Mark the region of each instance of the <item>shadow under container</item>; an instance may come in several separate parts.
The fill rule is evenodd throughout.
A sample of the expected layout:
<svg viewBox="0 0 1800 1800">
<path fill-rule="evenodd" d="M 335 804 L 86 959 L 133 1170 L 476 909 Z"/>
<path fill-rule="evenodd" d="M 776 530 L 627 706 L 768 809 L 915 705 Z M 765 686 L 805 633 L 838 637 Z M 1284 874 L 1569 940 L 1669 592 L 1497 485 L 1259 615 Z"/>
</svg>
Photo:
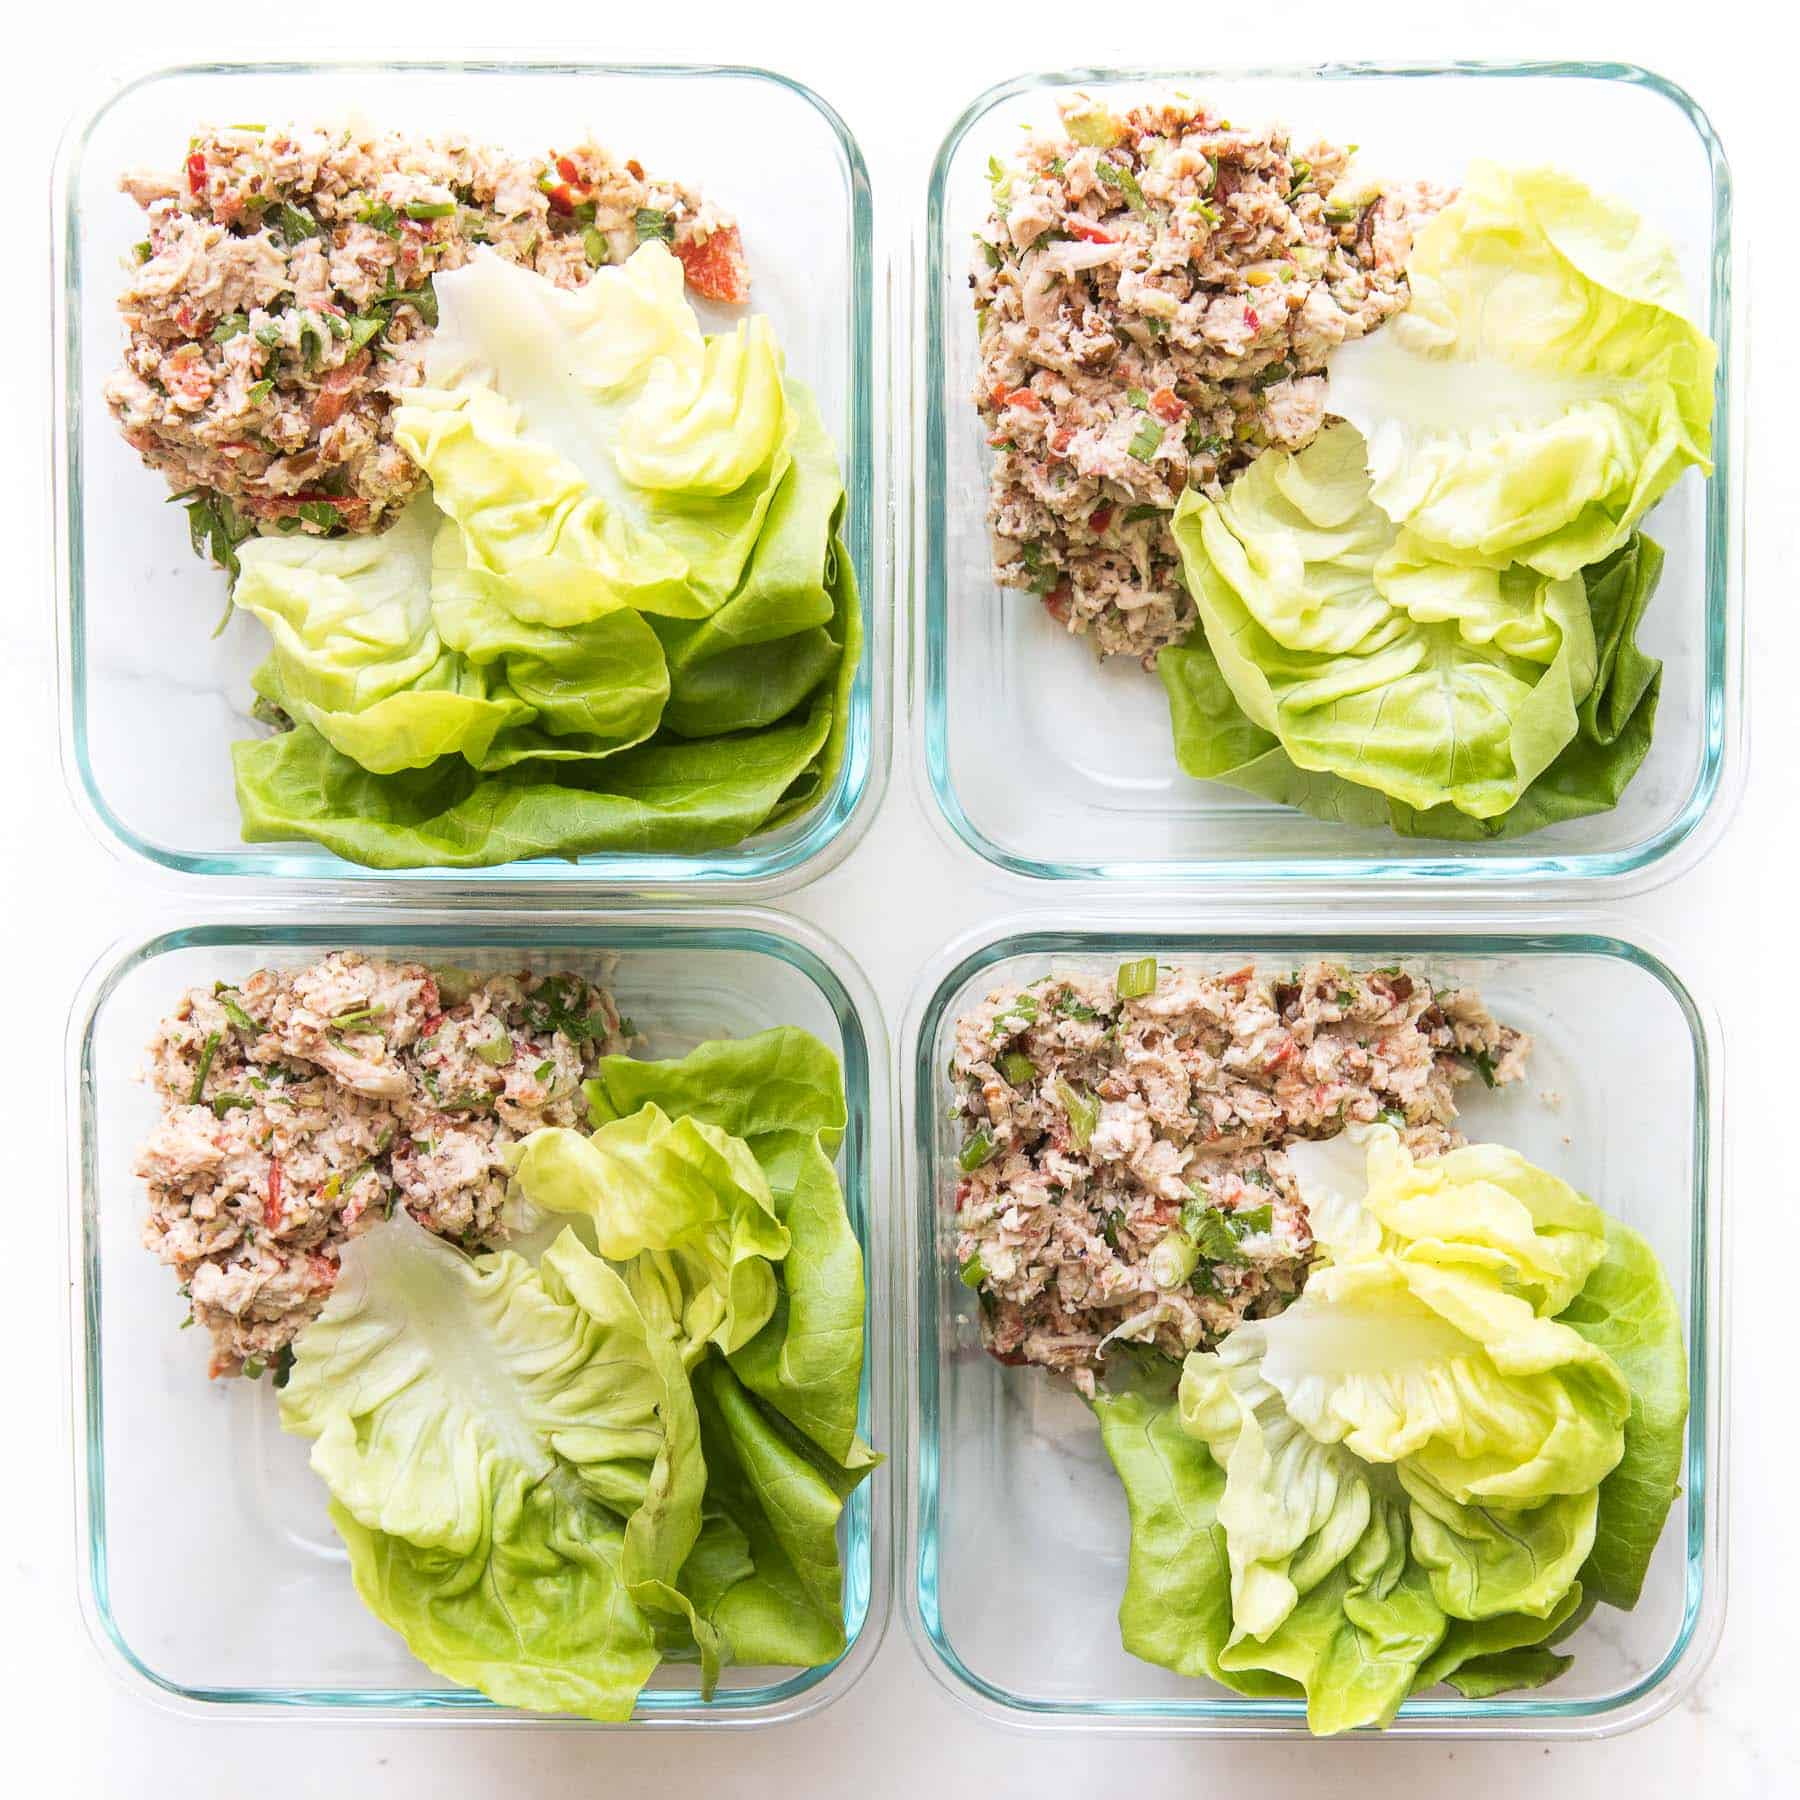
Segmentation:
<svg viewBox="0 0 1800 1800">
<path fill-rule="evenodd" d="M 1459 1088 L 1460 1126 L 1471 1141 L 1500 1140 L 1567 1180 L 1648 1238 L 1675 1290 L 1689 1356 L 1690 1408 L 1681 1485 L 1636 1610 L 1601 1608 L 1564 1647 L 1576 1658 L 1566 1675 L 1537 1691 L 1469 1701 L 1442 1689 L 1404 1703 L 1387 1736 L 1549 1738 L 1613 1735 L 1660 1715 L 1691 1690 L 1716 1644 L 1724 1614 L 1724 1410 L 1720 1333 L 1720 1048 L 1711 1013 L 1653 949 L 1608 930 L 1476 923 L 1454 929 L 1378 922 L 1350 911 L 1329 926 L 1279 913 L 1203 931 L 1151 926 L 1129 935 L 1096 920 L 1052 929 L 1033 924 L 956 944 L 923 976 L 903 1030 L 903 1118 L 912 1227 L 903 1237 L 914 1377 L 903 1599 L 915 1646 L 941 1685 L 988 1718 L 1015 1725 L 1170 1735 L 1304 1736 L 1303 1702 L 1247 1699 L 1134 1658 L 1121 1647 L 1117 1617 L 1130 1538 L 1124 1494 L 1088 1409 L 1068 1384 L 1030 1366 L 1004 1367 L 981 1347 L 977 1297 L 960 1280 L 953 1249 L 959 1136 L 945 1076 L 958 1017 L 996 988 L 1074 972 L 1110 977 L 1122 961 L 1144 955 L 1201 968 L 1295 967 L 1321 957 L 1364 970 L 1398 961 L 1442 986 L 1473 985 L 1497 1017 L 1534 1037 L 1524 1082 L 1491 1093 L 1472 1083 Z"/>
<path fill-rule="evenodd" d="M 1529 883 L 1534 898 L 1643 890 L 1693 864 L 1722 831 L 1742 782 L 1743 748 L 1742 608 L 1743 296 L 1733 292 L 1733 189 L 1724 151 L 1704 110 L 1672 82 L 1629 64 L 1536 63 L 1393 66 L 1337 64 L 1269 71 L 1075 70 L 1016 78 L 978 95 L 950 129 L 931 170 L 923 249 L 923 424 L 912 491 L 914 545 L 922 575 L 910 664 L 922 779 L 948 835 L 1001 870 L 1040 880 L 1270 884 L 1306 879 L 1335 886 L 1487 891 Z M 1692 315 L 1718 346 L 1711 480 L 1690 469 L 1644 523 L 1668 558 L 1638 638 L 1664 669 L 1653 747 L 1616 809 L 1515 838 L 1449 843 L 1321 820 L 1179 770 L 1162 683 L 1127 657 L 1101 664 L 1027 593 L 993 583 L 986 506 L 992 452 L 972 401 L 980 362 L 968 286 L 973 234 L 991 212 L 989 159 L 1015 155 L 1022 126 L 1054 128 L 1056 98 L 1076 90 L 1125 106 L 1147 94 L 1181 90 L 1241 124 L 1284 123 L 1300 148 L 1320 138 L 1361 147 L 1357 163 L 1382 176 L 1458 181 L 1470 160 L 1556 162 L 1630 204 L 1674 242 L 1687 278 Z"/>
<path fill-rule="evenodd" d="M 53 190 L 56 529 L 63 758 L 76 805 L 105 840 L 158 866 L 188 874 L 268 877 L 311 882 L 436 883 L 489 891 L 523 883 L 740 900 L 772 895 L 817 877 L 850 851 L 880 802 L 890 755 L 891 585 L 886 459 L 876 455 L 878 409 L 885 406 L 884 335 L 875 318 L 871 194 L 861 149 L 840 117 L 815 93 L 778 75 L 753 68 L 490 62 L 206 64 L 157 70 L 110 91 L 64 138 Z M 757 312 L 771 319 L 790 373 L 811 386 L 841 461 L 847 494 L 845 534 L 863 600 L 864 636 L 841 767 L 834 785 L 798 818 L 739 844 L 694 854 L 611 854 L 463 869 L 364 868 L 312 843 L 242 843 L 229 745 L 257 735 L 250 678 L 268 648 L 261 628 L 246 617 L 209 638 L 227 597 L 223 573 L 193 554 L 166 485 L 123 440 L 101 394 L 126 345 L 115 299 L 144 215 L 117 187 L 124 170 L 173 168 L 198 126 L 235 121 L 360 121 L 418 136 L 458 133 L 526 156 L 594 132 L 610 150 L 707 192 L 741 220 Z M 729 330 L 742 310 L 695 302 L 705 331 Z"/>
<path fill-rule="evenodd" d="M 72 1361 L 81 1602 L 90 1632 L 109 1666 L 151 1697 L 207 1715 L 586 1724 L 504 1709 L 427 1671 L 358 1600 L 304 1441 L 283 1434 L 267 1382 L 206 1379 L 204 1334 L 184 1332 L 173 1277 L 139 1242 L 146 1202 L 131 1160 L 159 1111 L 152 1090 L 131 1080 L 153 1029 L 186 989 L 268 966 L 303 966 L 331 948 L 495 971 L 574 969 L 605 981 L 657 1057 L 680 1056 L 701 1040 L 799 1025 L 833 1048 L 843 1064 L 849 1119 L 836 1164 L 868 1279 L 860 1432 L 879 1449 L 888 1447 L 888 1149 L 891 1133 L 885 1028 L 869 984 L 847 952 L 809 925 L 753 911 L 689 909 L 569 918 L 507 914 L 302 916 L 287 910 L 170 930 L 107 954 L 79 995 L 70 1020 Z M 765 1725 L 804 1716 L 839 1698 L 870 1664 L 891 1604 L 888 1468 L 857 1488 L 840 1521 L 846 1651 L 818 1670 L 727 1669 L 711 1702 L 700 1699 L 694 1667 L 664 1663 L 642 1695 L 632 1723 L 700 1727 Z M 203 1578 L 171 1546 L 205 1545 Z"/>
</svg>

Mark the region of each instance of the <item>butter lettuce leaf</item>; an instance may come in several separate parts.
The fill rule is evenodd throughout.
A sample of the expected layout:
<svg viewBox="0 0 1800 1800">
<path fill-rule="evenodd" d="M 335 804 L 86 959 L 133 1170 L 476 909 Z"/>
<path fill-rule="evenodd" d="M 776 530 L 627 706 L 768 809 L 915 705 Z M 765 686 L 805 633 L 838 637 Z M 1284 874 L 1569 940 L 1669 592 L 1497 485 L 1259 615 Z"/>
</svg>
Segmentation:
<svg viewBox="0 0 1800 1800">
<path fill-rule="evenodd" d="M 1315 1732 L 1389 1723 L 1408 1695 L 1443 1681 L 1478 1696 L 1553 1680 L 1570 1662 L 1559 1647 L 1604 1597 L 1633 1601 L 1675 1489 L 1687 1391 L 1674 1302 L 1647 1246 L 1566 1185 L 1500 1147 L 1477 1145 L 1416 1164 L 1390 1128 L 1376 1127 L 1349 1141 L 1294 1147 L 1294 1164 L 1322 1255 L 1301 1295 L 1278 1315 L 1241 1324 L 1213 1351 L 1189 1355 L 1174 1405 L 1146 1393 L 1104 1392 L 1093 1401 L 1105 1446 L 1126 1489 L 1133 1539 L 1120 1624 L 1127 1649 L 1186 1675 L 1205 1676 L 1247 1694 L 1304 1694 Z"/>
<path fill-rule="evenodd" d="M 441 1673 L 476 1684 L 505 1703 L 624 1719 L 656 1660 L 650 1613 L 673 1605 L 663 1576 L 680 1568 L 698 1534 L 704 1477 L 696 1423 L 675 1424 L 687 1386 L 618 1276 L 565 1231 L 536 1268 L 507 1251 L 472 1259 L 400 1214 L 351 1241 L 325 1312 L 301 1334 L 281 1405 L 283 1427 L 313 1441 L 312 1466 L 329 1488 L 363 1599 Z"/>
<path fill-rule="evenodd" d="M 729 1359 L 739 1379 L 837 1464 L 858 1470 L 873 1465 L 870 1453 L 857 1439 L 865 1302 L 864 1266 L 833 1163 L 848 1121 L 841 1066 L 824 1044 L 798 1028 L 782 1027 L 747 1038 L 704 1043 L 684 1058 L 657 1062 L 618 1056 L 604 1058 L 586 1088 L 591 1124 L 599 1131 L 649 1103 L 703 1122 L 744 1141 L 768 1183 L 777 1216 L 791 1237 L 775 1311 L 763 1329 Z"/>
<path fill-rule="evenodd" d="M 1454 201 L 1418 229 L 1408 261 L 1409 307 L 1374 334 L 1342 347 L 1331 362 L 1331 406 L 1366 438 L 1373 499 L 1422 557 L 1495 566 L 1519 562 L 1553 579 L 1566 578 L 1613 552 L 1688 466 L 1708 470 L 1715 348 L 1693 323 L 1674 247 L 1628 207 L 1551 168 L 1511 170 L 1477 161 Z"/>
<path fill-rule="evenodd" d="M 1462 568 L 1406 549 L 1370 495 L 1355 428 L 1337 424 L 1297 455 L 1265 454 L 1216 501 L 1193 489 L 1183 496 L 1172 526 L 1208 647 L 1241 710 L 1304 771 L 1342 777 L 1417 809 L 1447 804 L 1476 819 L 1503 815 L 1576 734 L 1579 703 L 1592 686 L 1598 663 L 1591 618 L 1580 578 L 1551 581 L 1524 568 Z"/>
<path fill-rule="evenodd" d="M 1162 651 L 1157 667 L 1169 704 L 1177 760 L 1185 773 L 1198 779 L 1216 780 L 1327 821 L 1363 828 L 1385 827 L 1404 837 L 1468 841 L 1513 837 L 1616 807 L 1650 750 L 1660 690 L 1661 664 L 1640 649 L 1635 637 L 1662 570 L 1663 552 L 1641 532 L 1605 561 L 1582 571 L 1597 650 L 1596 680 L 1577 709 L 1577 733 L 1505 813 L 1477 819 L 1446 802 L 1421 810 L 1339 775 L 1301 769 L 1283 750 L 1279 736 L 1254 724 L 1239 704 L 1200 629 L 1182 646 Z"/>
<path fill-rule="evenodd" d="M 832 697 L 815 695 L 800 712 L 762 731 L 691 741 L 660 738 L 594 766 L 525 762 L 488 776 L 448 757 L 422 770 L 375 776 L 306 727 L 232 746 L 244 838 L 251 843 L 311 838 L 349 860 L 378 868 L 479 867 L 548 855 L 572 859 L 591 854 L 693 853 L 734 844 L 777 821 L 797 790 L 810 797 L 827 781 L 825 756 L 834 734 Z"/>
<path fill-rule="evenodd" d="M 564 289 L 488 251 L 436 280 L 440 319 L 427 351 L 424 386 L 405 391 L 394 413 L 396 441 L 429 476 L 437 506 L 457 524 L 469 565 L 491 576 L 519 617 L 557 626 L 585 623 L 616 607 L 704 618 L 736 591 L 791 460 L 781 359 L 766 318 L 742 319 L 730 336 L 705 341 L 684 295 L 681 263 L 654 240 L 618 268 L 600 269 L 580 288 Z"/>
</svg>

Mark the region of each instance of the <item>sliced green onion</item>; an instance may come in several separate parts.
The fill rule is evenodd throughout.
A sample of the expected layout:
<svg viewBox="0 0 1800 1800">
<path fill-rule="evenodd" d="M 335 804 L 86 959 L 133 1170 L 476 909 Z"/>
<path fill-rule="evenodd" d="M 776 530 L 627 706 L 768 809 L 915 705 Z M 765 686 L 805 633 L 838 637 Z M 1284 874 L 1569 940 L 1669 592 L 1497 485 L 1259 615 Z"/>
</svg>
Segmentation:
<svg viewBox="0 0 1800 1800">
<path fill-rule="evenodd" d="M 1405 1114 L 1396 1108 L 1383 1108 L 1378 1115 L 1379 1121 L 1396 1129 L 1404 1129 L 1406 1122 Z"/>
<path fill-rule="evenodd" d="M 1180 1230 L 1170 1230 L 1152 1249 L 1146 1262 L 1152 1281 L 1166 1292 L 1189 1282 L 1199 1259 L 1199 1250 L 1195 1243 Z"/>
<path fill-rule="evenodd" d="M 1498 1085 L 1494 1061 L 1491 1052 L 1484 1050 L 1475 1053 L 1472 1059 L 1475 1066 L 1486 1086 L 1491 1089 Z"/>
<path fill-rule="evenodd" d="M 1028 992 L 1021 992 L 1000 1012 L 995 1015 L 993 1022 L 993 1035 L 997 1038 L 1013 1035 L 1038 1021 L 1039 1009 L 1036 997 Z"/>
<path fill-rule="evenodd" d="M 1018 1052 L 1009 1052 L 1000 1058 L 999 1067 L 1006 1081 L 1015 1088 L 1023 1087 L 1034 1081 L 1037 1075 L 1037 1068 L 1030 1058 Z"/>
<path fill-rule="evenodd" d="M 398 217 L 392 206 L 385 201 L 366 197 L 357 214 L 359 222 L 365 223 L 396 240 L 401 236 Z"/>
<path fill-rule="evenodd" d="M 276 349 L 282 347 L 284 339 L 281 327 L 273 321 L 256 329 L 254 335 L 257 342 L 265 348 Z"/>
<path fill-rule="evenodd" d="M 1141 998 L 1154 993 L 1157 983 L 1157 961 L 1152 956 L 1120 964 L 1115 981 L 1116 991 L 1121 999 Z"/>
<path fill-rule="evenodd" d="M 1267 1234 L 1273 1230 L 1273 1203 L 1265 1202 L 1251 1208 L 1239 1208 L 1228 1217 L 1228 1227 L 1239 1237 Z"/>
<path fill-rule="evenodd" d="M 989 1161 L 994 1153 L 994 1143 L 991 1135 L 985 1127 L 975 1133 L 963 1146 L 958 1156 L 959 1167 L 966 1173 L 972 1173 Z"/>
<path fill-rule="evenodd" d="M 540 1083 L 549 1081 L 554 1075 L 555 1065 L 553 1060 L 546 1059 L 538 1064 L 534 1070 L 534 1080 Z"/>
<path fill-rule="evenodd" d="M 960 1266 L 960 1278 L 963 1284 L 972 1289 L 977 1288 L 988 1278 L 988 1272 L 982 1259 L 978 1253 Z"/>
<path fill-rule="evenodd" d="M 235 1026 L 254 1035 L 260 1034 L 262 1028 L 242 1005 L 236 990 L 221 983 L 215 984 L 214 995 L 230 1022 Z"/>
<path fill-rule="evenodd" d="M 1129 405 L 1139 410 L 1145 410 L 1149 404 L 1149 397 L 1147 391 L 1141 388 L 1134 387 L 1128 389 L 1126 396 Z"/>
<path fill-rule="evenodd" d="M 1057 1095 L 1069 1119 L 1071 1138 L 1077 1149 L 1087 1150 L 1100 1119 L 1100 1105 L 1092 1095 L 1063 1079 L 1058 1079 L 1055 1085 Z"/>
<path fill-rule="evenodd" d="M 1166 510 L 1153 505 L 1144 504 L 1133 506 L 1126 511 L 1121 521 L 1125 526 L 1163 517 Z"/>
<path fill-rule="evenodd" d="M 1328 223 L 1342 225 L 1356 222 L 1360 216 L 1360 208 L 1348 205 L 1335 204 L 1324 207 L 1323 216 Z"/>
<path fill-rule="evenodd" d="M 1294 373 L 1293 365 L 1285 361 L 1276 361 L 1258 372 L 1254 378 L 1254 385 L 1260 389 L 1265 389 L 1281 381 L 1291 378 Z"/>
<path fill-rule="evenodd" d="M 149 240 L 142 240 L 133 246 L 133 254 L 136 262 L 141 265 L 150 260 L 153 254 L 152 246 Z"/>
<path fill-rule="evenodd" d="M 223 344 L 248 331 L 249 325 L 247 315 L 242 312 L 234 312 L 222 316 L 215 326 L 211 335 L 213 342 Z"/>
<path fill-rule="evenodd" d="M 1153 460 L 1163 441 L 1163 426 L 1153 418 L 1145 417 L 1139 425 L 1127 446 L 1128 453 L 1137 460 L 1147 463 Z"/>
<path fill-rule="evenodd" d="M 248 396 L 252 403 L 259 406 L 269 398 L 275 384 L 272 378 L 265 378 L 252 384 L 248 390 Z"/>
<path fill-rule="evenodd" d="M 414 220 L 432 220 L 451 216 L 456 210 L 455 202 L 412 201 L 405 204 L 404 209 L 406 216 Z"/>
<path fill-rule="evenodd" d="M 387 1009 L 383 1006 L 370 1005 L 359 1008 L 352 1009 L 331 1018 L 329 1022 L 330 1029 L 341 1031 L 367 1022 L 385 1013 Z"/>
<path fill-rule="evenodd" d="M 227 1112 L 234 1109 L 252 1110 L 256 1104 L 252 1096 L 239 1093 L 227 1092 L 215 1095 L 211 1102 L 211 1106 L 216 1118 L 223 1120 Z"/>
<path fill-rule="evenodd" d="M 349 323 L 349 335 L 353 350 L 360 350 L 384 332 L 389 322 L 386 315 L 380 311 L 356 316 Z"/>
<path fill-rule="evenodd" d="M 610 262 L 610 247 L 605 234 L 591 224 L 582 231 L 583 250 L 588 262 L 594 268 L 605 266 Z"/>
<path fill-rule="evenodd" d="M 297 509 L 299 519 L 327 531 L 334 529 L 340 522 L 335 504 L 328 500 L 302 502 Z"/>
<path fill-rule="evenodd" d="M 201 1104 L 206 1080 L 222 1039 L 222 1033 L 215 1031 L 209 1034 L 204 1043 L 197 1073 L 189 1097 L 189 1105 Z"/>
<path fill-rule="evenodd" d="M 639 208 L 633 217 L 637 242 L 641 244 L 656 239 L 672 243 L 674 236 L 674 227 L 666 212 L 658 209 Z"/>
</svg>

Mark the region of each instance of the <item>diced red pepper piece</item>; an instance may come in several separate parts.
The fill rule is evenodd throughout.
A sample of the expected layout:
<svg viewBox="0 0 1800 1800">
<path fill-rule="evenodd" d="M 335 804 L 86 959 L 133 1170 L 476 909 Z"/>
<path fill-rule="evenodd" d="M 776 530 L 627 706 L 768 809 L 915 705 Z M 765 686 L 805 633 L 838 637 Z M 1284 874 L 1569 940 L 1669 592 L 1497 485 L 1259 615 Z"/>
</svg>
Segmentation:
<svg viewBox="0 0 1800 1800">
<path fill-rule="evenodd" d="M 687 285 L 702 298 L 733 305 L 746 303 L 750 296 L 750 279 L 740 234 L 736 226 L 728 226 L 713 231 L 703 244 L 691 239 L 675 241 L 674 250 L 684 267 Z"/>
<path fill-rule="evenodd" d="M 1067 624 L 1073 595 L 1071 587 L 1066 581 L 1053 588 L 1043 596 L 1043 603 L 1047 612 L 1061 623 Z"/>
<path fill-rule="evenodd" d="M 1150 395 L 1150 410 L 1167 423 L 1173 424 L 1181 422 L 1186 416 L 1189 409 L 1169 387 L 1160 387 Z"/>
<path fill-rule="evenodd" d="M 282 1173 L 280 1164 L 272 1159 L 270 1167 L 264 1210 L 265 1227 L 270 1230 L 278 1230 L 282 1216 Z"/>
<path fill-rule="evenodd" d="M 550 206 L 556 210 L 567 213 L 572 212 L 576 204 L 571 185 L 565 181 L 550 189 L 547 196 Z"/>
<path fill-rule="evenodd" d="M 1072 236 L 1083 241 L 1100 244 L 1111 244 L 1117 241 L 1113 236 L 1088 220 L 1071 214 L 1065 221 L 1065 227 Z"/>
<path fill-rule="evenodd" d="M 1042 411 L 1042 402 L 1032 389 L 1021 386 L 1006 393 L 1003 404 L 1017 406 L 1034 411 Z"/>
<path fill-rule="evenodd" d="M 556 169 L 567 183 L 579 183 L 580 179 L 579 171 L 572 159 L 565 155 L 560 155 L 555 160 Z"/>
<path fill-rule="evenodd" d="M 1245 321 L 1249 328 L 1253 331 L 1260 329 L 1260 322 L 1258 314 L 1252 308 L 1246 307 L 1245 312 Z"/>
<path fill-rule="evenodd" d="M 197 150 L 189 154 L 186 163 L 187 176 L 191 195 L 198 196 L 202 194 L 206 185 L 207 165 L 203 154 Z"/>
<path fill-rule="evenodd" d="M 1052 436 L 1050 442 L 1050 447 L 1053 453 L 1059 455 L 1065 454 L 1074 435 L 1074 428 L 1064 427 L 1056 431 Z"/>
<path fill-rule="evenodd" d="M 1115 508 L 1109 502 L 1095 507 L 1088 517 L 1089 527 L 1098 534 L 1107 530 L 1112 520 Z"/>
<path fill-rule="evenodd" d="M 1248 982 L 1253 976 L 1255 971 L 1254 964 L 1246 965 L 1238 970 L 1221 977 L 1222 984 L 1230 985 L 1241 985 Z"/>
</svg>

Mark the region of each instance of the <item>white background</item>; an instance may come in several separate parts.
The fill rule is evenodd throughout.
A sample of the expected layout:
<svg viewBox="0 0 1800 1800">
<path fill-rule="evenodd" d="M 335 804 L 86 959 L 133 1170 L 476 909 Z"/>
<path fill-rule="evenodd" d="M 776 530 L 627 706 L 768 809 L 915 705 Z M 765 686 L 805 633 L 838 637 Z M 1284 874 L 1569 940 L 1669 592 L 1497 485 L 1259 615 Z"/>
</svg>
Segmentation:
<svg viewBox="0 0 1800 1800">
<path fill-rule="evenodd" d="M 0 503 L 7 579 L 0 607 L 0 735 L 8 788 L 0 893 L 9 971 L 0 1040 L 0 1089 L 9 1131 L 9 1264 L 0 1280 L 0 1787 L 17 1794 L 211 1796 L 577 1794 L 882 1797 L 1211 1792 L 1338 1795 L 1731 1797 L 1800 1795 L 1800 1556 L 1793 1146 L 1795 777 L 1800 774 L 1794 408 L 1800 382 L 1793 28 L 1782 5 L 1556 0 L 1351 6 L 1319 0 L 1175 6 L 1164 0 L 1034 0 L 1031 5 L 913 0 L 906 7 L 671 4 L 510 9 L 443 0 L 402 17 L 361 6 L 156 8 L 103 3 L 20 8 L 11 26 L 0 144 L 14 194 L 0 365 Z M 1747 794 L 1729 835 L 1697 871 L 1614 911 L 1670 948 L 1678 972 L 1716 1004 L 1727 1034 L 1730 1602 L 1722 1649 L 1689 1700 L 1622 1740 L 1551 1745 L 1379 1743 L 1211 1745 L 1001 1732 L 959 1709 L 928 1677 L 897 1620 L 862 1683 L 817 1718 L 757 1735 L 243 1725 L 169 1715 L 115 1682 L 88 1641 L 76 1609 L 59 1218 L 65 1204 L 60 1043 L 70 992 L 107 943 L 161 915 L 217 904 L 108 852 L 75 817 L 56 765 L 48 472 L 47 177 L 59 133 L 99 80 L 168 61 L 336 51 L 359 54 L 507 53 L 760 62 L 814 85 L 846 115 L 872 166 L 878 231 L 891 248 L 920 220 L 929 156 L 961 104 L 991 82 L 1026 68 L 1088 63 L 1246 64 L 1341 59 L 1588 57 L 1640 61 L 1690 88 L 1718 126 L 1736 177 L 1741 269 L 1752 286 L 1747 590 L 1754 750 Z M 923 816 L 903 720 L 887 801 L 870 835 L 840 870 L 787 903 L 843 938 L 871 973 L 893 1026 L 923 960 L 965 928 L 1056 896 L 997 884 Z M 197 1546 L 170 1545 L 200 1584 L 234 1580 Z"/>
</svg>

